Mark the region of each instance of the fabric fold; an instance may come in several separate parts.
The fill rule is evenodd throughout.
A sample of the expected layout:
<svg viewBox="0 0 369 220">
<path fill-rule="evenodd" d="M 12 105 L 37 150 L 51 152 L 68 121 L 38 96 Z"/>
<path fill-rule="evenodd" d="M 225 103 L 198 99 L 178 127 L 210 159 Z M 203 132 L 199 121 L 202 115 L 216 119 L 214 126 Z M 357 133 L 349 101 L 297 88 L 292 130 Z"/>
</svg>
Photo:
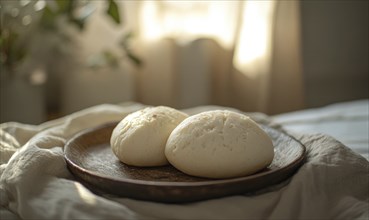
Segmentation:
<svg viewBox="0 0 369 220">
<path fill-rule="evenodd" d="M 7 152 L 7 156 L 2 157 L 0 172 L 1 213 L 8 217 L 10 211 L 21 219 L 185 219 L 326 219 L 360 219 L 369 217 L 369 188 L 369 162 L 333 138 L 322 134 L 307 135 L 301 134 L 292 134 L 295 138 L 302 142 L 307 148 L 307 158 L 305 163 L 291 178 L 280 184 L 260 192 L 184 204 L 167 204 L 143 201 L 106 195 L 97 195 L 75 180 L 73 176 L 68 170 L 64 159 L 63 150 L 65 142 L 75 134 L 85 129 L 94 127 L 108 122 L 120 120 L 128 114 L 145 106 L 138 104 L 128 106 L 108 105 L 97 106 L 75 113 L 57 121 L 33 127 L 29 127 L 13 123 L 1 125 L 1 152 Z M 281 129 L 279 125 L 273 123 L 267 116 L 260 114 L 248 114 L 260 123 L 266 124 Z M 207 107 L 186 110 L 194 114 L 219 107 Z"/>
</svg>

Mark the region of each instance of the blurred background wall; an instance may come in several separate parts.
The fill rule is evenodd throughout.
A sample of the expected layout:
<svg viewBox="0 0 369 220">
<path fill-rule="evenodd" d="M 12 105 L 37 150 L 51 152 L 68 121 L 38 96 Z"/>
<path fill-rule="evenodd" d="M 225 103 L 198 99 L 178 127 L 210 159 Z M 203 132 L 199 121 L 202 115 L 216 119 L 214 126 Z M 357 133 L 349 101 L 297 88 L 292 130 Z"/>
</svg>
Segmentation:
<svg viewBox="0 0 369 220">
<path fill-rule="evenodd" d="M 51 32 L 32 32 L 26 36 L 31 43 L 31 54 L 19 70 L 22 80 L 11 80 L 7 77 L 1 77 L 1 122 L 16 121 L 35 124 L 71 113 L 87 107 L 103 103 L 118 103 L 133 101 L 151 105 L 165 105 L 181 108 L 212 104 L 235 107 L 244 111 L 258 111 L 270 114 L 276 114 L 306 108 L 317 107 L 337 102 L 368 98 L 368 1 L 261 1 L 226 1 L 217 3 L 209 1 L 187 2 L 166 1 L 154 2 L 116 1 L 122 19 L 118 23 L 106 16 L 108 5 L 101 1 L 92 1 L 90 5 L 76 11 L 82 15 L 92 12 L 82 31 L 68 25 L 62 25 L 67 40 L 61 40 Z M 11 7 L 14 1 L 2 1 L 1 23 L 3 27 L 11 21 L 4 15 L 5 4 L 9 5 L 10 15 L 21 20 L 20 28 L 26 30 L 31 25 L 24 25 L 25 15 L 19 16 Z M 129 58 L 121 43 L 130 31 L 135 34 L 130 40 L 129 47 L 142 62 L 139 67 Z M 51 1 L 46 1 L 44 7 L 49 5 Z M 0 73 L 8 72 L 3 67 Z M 2 27 L 1 35 L 5 33 Z"/>
<path fill-rule="evenodd" d="M 346 101 L 356 99 L 368 98 L 368 62 L 369 38 L 368 31 L 369 23 L 368 12 L 369 10 L 368 1 L 302 1 L 300 6 L 301 10 L 301 18 L 304 76 L 306 96 L 306 103 L 307 107 L 316 107 L 336 102 Z"/>
</svg>

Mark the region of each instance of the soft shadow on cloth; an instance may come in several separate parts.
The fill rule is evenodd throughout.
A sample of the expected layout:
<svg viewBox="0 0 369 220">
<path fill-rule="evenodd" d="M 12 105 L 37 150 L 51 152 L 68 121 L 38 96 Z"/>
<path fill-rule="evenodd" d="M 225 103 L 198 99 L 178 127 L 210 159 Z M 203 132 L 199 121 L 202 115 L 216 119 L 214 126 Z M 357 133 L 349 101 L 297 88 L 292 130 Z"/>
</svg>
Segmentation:
<svg viewBox="0 0 369 220">
<path fill-rule="evenodd" d="M 134 200 L 127 198 L 119 198 L 109 195 L 98 196 L 75 180 L 68 170 L 63 155 L 63 147 L 65 142 L 76 133 L 84 129 L 94 127 L 108 122 L 120 120 L 128 114 L 145 106 L 138 104 L 131 104 L 126 106 L 108 105 L 96 106 L 38 126 L 31 126 L 14 123 L 1 124 L 1 154 L 7 155 L 2 158 L 0 185 L 1 207 L 15 214 L 20 218 L 51 219 L 73 219 L 77 218 L 100 219 L 115 219 L 119 218 L 136 219 L 275 219 L 359 219 L 368 217 L 368 178 L 369 162 L 362 157 L 331 137 L 319 134 L 313 135 L 293 135 L 307 147 L 308 154 L 306 162 L 293 177 L 286 181 L 273 187 L 251 194 L 234 196 L 185 204 L 166 204 Z M 249 115 L 258 122 L 278 128 L 267 116 L 258 113 Z M 203 111 L 222 108 L 218 106 L 207 106 L 185 110 L 193 114 Z"/>
</svg>

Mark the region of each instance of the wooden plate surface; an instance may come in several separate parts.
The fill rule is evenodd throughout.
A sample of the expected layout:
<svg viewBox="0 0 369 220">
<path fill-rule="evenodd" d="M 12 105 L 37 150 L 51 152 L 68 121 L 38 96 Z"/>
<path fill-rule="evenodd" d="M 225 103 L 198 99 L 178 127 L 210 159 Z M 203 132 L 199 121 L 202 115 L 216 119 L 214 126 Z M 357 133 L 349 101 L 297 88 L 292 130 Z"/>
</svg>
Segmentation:
<svg viewBox="0 0 369 220">
<path fill-rule="evenodd" d="M 269 127 L 262 126 L 272 139 L 275 149 L 275 156 L 271 165 L 265 169 L 255 174 L 243 177 L 227 179 L 215 179 L 200 178 L 187 175 L 170 166 L 143 168 L 126 165 L 118 160 L 111 150 L 110 143 L 110 136 L 117 123 L 112 123 L 84 131 L 76 135 L 66 143 L 64 150 L 68 168 L 80 181 L 93 190 L 100 191 L 119 196 L 143 200 L 172 203 L 190 202 L 222 197 L 256 191 L 280 182 L 288 178 L 300 167 L 304 160 L 306 148 L 298 141 L 286 134 Z"/>
</svg>

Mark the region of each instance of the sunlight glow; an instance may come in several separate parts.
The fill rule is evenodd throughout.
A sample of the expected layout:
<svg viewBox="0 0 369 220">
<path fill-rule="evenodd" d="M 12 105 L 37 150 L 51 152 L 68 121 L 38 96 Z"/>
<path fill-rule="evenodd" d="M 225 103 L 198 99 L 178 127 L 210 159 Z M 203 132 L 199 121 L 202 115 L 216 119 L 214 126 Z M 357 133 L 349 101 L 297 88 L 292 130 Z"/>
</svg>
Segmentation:
<svg viewBox="0 0 369 220">
<path fill-rule="evenodd" d="M 144 1 L 140 17 L 142 18 L 141 32 L 143 39 L 149 42 L 164 38 L 172 38 L 178 42 L 187 42 L 195 39 L 204 38 L 213 39 L 225 48 L 231 49 L 235 48 L 234 60 L 233 60 L 235 67 L 245 74 L 257 74 L 268 71 L 270 62 L 274 9 L 276 4 L 275 1 Z"/>
<path fill-rule="evenodd" d="M 220 44 L 226 47 L 230 47 L 234 38 L 234 32 L 231 30 L 234 29 L 235 21 L 236 16 L 234 12 L 238 5 L 233 2 L 226 2 L 188 1 L 160 1 L 156 2 L 150 1 L 145 1 L 142 9 L 141 16 L 143 23 L 141 32 L 146 40 L 153 40 L 165 37 L 172 37 L 177 40 L 182 41 L 189 41 L 203 37 L 217 40 Z"/>
<path fill-rule="evenodd" d="M 253 65 L 256 63 L 263 65 L 263 59 L 268 59 L 268 56 L 270 56 L 271 50 L 272 23 L 275 1 L 246 1 L 244 7 L 244 9 L 240 34 L 238 45 L 235 55 L 235 66 L 242 70 L 253 68 L 249 65 Z"/>
<path fill-rule="evenodd" d="M 142 16 L 143 28 L 143 34 L 146 39 L 150 39 L 150 40 L 159 38 L 160 37 L 161 29 L 159 25 L 156 23 L 158 23 L 157 18 L 157 8 L 154 2 L 150 1 L 145 2 L 147 1 L 143 2 L 144 5 L 143 5 L 141 14 L 144 16 Z"/>
</svg>

